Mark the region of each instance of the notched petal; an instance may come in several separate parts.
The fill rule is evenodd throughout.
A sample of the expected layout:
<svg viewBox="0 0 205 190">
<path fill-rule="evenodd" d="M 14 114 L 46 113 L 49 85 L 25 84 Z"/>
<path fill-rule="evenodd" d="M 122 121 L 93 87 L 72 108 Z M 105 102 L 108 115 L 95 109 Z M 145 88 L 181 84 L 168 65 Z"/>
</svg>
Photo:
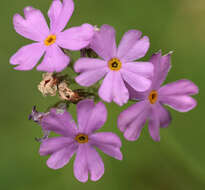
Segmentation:
<svg viewBox="0 0 205 190">
<path fill-rule="evenodd" d="M 24 19 L 21 15 L 17 14 L 14 15 L 13 20 L 14 27 L 17 33 L 18 33 L 26 38 L 36 41 L 42 41 L 47 37 L 49 33 L 49 29 L 45 19 L 43 15 L 40 10 L 35 9 L 31 7 L 26 7 L 24 10 L 25 17 Z"/>
</svg>

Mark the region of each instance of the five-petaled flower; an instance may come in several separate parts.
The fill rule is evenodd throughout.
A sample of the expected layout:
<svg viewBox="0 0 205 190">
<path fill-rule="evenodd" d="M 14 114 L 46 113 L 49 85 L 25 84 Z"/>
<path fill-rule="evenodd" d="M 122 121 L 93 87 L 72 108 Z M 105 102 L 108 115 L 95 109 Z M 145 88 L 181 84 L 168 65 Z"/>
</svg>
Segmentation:
<svg viewBox="0 0 205 190">
<path fill-rule="evenodd" d="M 162 57 L 161 52 L 160 52 L 153 55 L 150 61 L 154 64 L 154 74 L 152 80 L 152 84 L 150 88 L 145 92 L 137 92 L 130 88 L 130 98 L 139 100 L 140 101 L 131 106 L 126 110 L 121 113 L 118 119 L 118 126 L 120 130 L 124 133 L 124 137 L 128 140 L 132 141 L 137 140 L 140 135 L 141 131 L 147 120 L 149 120 L 148 130 L 151 136 L 156 142 L 160 140 L 159 130 L 161 126 L 163 128 L 168 126 L 171 120 L 171 116 L 168 110 L 164 108 L 163 104 L 167 105 L 180 112 L 186 112 L 194 108 L 197 104 L 195 100 L 190 96 L 198 93 L 198 87 L 194 83 L 190 81 L 185 79 L 170 83 L 165 85 L 161 87 L 160 86 L 164 81 L 171 66 L 170 61 L 171 53 Z"/>
<path fill-rule="evenodd" d="M 141 58 L 145 55 L 148 50 L 149 46 L 149 38 L 145 36 L 141 38 L 142 32 L 135 30 L 131 30 L 125 33 L 117 49 L 116 45 L 115 36 L 115 32 L 114 28 L 108 25 L 103 25 L 99 31 L 95 33 L 92 41 L 90 47 L 103 59 L 87 58 L 81 58 L 75 63 L 74 67 L 75 71 L 82 73 L 75 79 L 79 84 L 83 86 L 90 86 L 92 85 L 105 76 L 100 88 L 99 89 L 99 95 L 104 101 L 111 102 L 112 100 L 119 105 L 122 105 L 128 101 L 129 97 L 129 93 L 126 87 L 126 83 L 133 87 L 136 91 L 143 91 L 147 90 L 151 86 L 151 82 L 149 78 L 153 72 L 153 65 L 149 62 L 134 62 L 134 60 Z"/>
<path fill-rule="evenodd" d="M 58 112 L 55 108 L 51 109 L 49 114 L 43 117 L 41 121 L 41 124 L 44 130 L 54 131 L 54 132 L 63 136 L 49 138 L 42 143 L 40 147 L 40 155 L 51 155 L 47 162 L 48 167 L 53 169 L 57 169 L 61 168 L 67 164 L 75 152 L 76 156 L 74 163 L 74 174 L 77 179 L 82 182 L 86 182 L 88 179 L 88 175 L 90 172 L 90 178 L 92 181 L 96 181 L 100 179 L 104 173 L 104 165 L 102 160 L 95 148 L 96 147 L 100 149 L 105 153 L 119 160 L 122 160 L 122 154 L 120 150 L 121 142 L 118 136 L 110 132 L 105 132 L 93 133 L 97 130 L 103 126 L 107 118 L 107 111 L 105 105 L 101 102 L 95 105 L 92 100 L 83 100 L 77 104 L 77 110 L 78 128 L 71 116 L 65 109 L 64 112 Z"/>
<path fill-rule="evenodd" d="M 77 27 L 73 27 L 62 32 L 70 18 L 72 14 L 74 9 L 74 5 L 73 0 L 63 0 L 63 4 L 60 0 L 53 0 L 52 4 L 48 12 L 48 14 L 50 21 L 50 29 L 49 29 L 45 19 L 40 10 L 35 9 L 31 7 L 26 7 L 24 10 L 24 14 L 25 18 L 18 14 L 15 15 L 13 19 L 14 29 L 15 27 L 16 32 L 23 36 L 37 42 L 25 46 L 19 49 L 10 59 L 10 63 L 13 65 L 19 65 L 14 69 L 19 70 L 31 70 L 37 63 L 44 54 L 45 54 L 44 58 L 41 64 L 37 66 L 37 70 L 41 71 L 54 72 L 60 72 L 69 64 L 70 60 L 68 56 L 64 54 L 61 48 L 63 48 L 75 51 L 75 50 L 79 50 L 87 46 L 90 42 L 94 33 L 94 27 L 89 24 L 84 24 Z"/>
</svg>

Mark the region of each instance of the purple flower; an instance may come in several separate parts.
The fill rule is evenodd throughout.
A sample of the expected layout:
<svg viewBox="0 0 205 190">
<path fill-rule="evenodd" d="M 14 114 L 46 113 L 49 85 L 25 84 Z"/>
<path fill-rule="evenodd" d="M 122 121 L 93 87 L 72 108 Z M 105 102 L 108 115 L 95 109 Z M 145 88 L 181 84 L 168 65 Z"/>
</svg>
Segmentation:
<svg viewBox="0 0 205 190">
<path fill-rule="evenodd" d="M 126 110 L 121 113 L 118 119 L 118 126 L 120 130 L 124 133 L 124 137 L 128 140 L 132 141 L 137 140 L 140 135 L 141 131 L 147 120 L 149 120 L 148 128 L 151 136 L 153 140 L 158 141 L 160 140 L 159 129 L 161 127 L 163 128 L 168 126 L 171 120 L 171 116 L 168 110 L 165 109 L 163 105 L 167 105 L 180 112 L 186 112 L 194 108 L 197 104 L 195 100 L 190 96 L 198 93 L 198 87 L 194 83 L 190 81 L 185 79 L 174 82 L 161 87 L 160 86 L 165 79 L 171 66 L 170 61 L 171 53 L 162 57 L 161 52 L 153 55 L 150 61 L 154 64 L 154 74 L 152 80 L 152 84 L 149 90 L 145 92 L 141 93 L 137 92 L 130 88 L 131 93 L 130 94 L 130 99 L 137 99 L 140 101 L 135 104 L 131 106 Z"/>
<path fill-rule="evenodd" d="M 147 62 L 134 62 L 134 60 L 141 58 L 145 55 L 148 50 L 149 46 L 149 38 L 145 36 L 141 38 L 142 32 L 135 30 L 131 30 L 125 33 L 117 49 L 116 45 L 115 36 L 115 32 L 114 28 L 108 25 L 103 25 L 100 30 L 101 31 L 96 32 L 90 45 L 90 47 L 103 59 L 85 58 L 81 58 L 75 63 L 74 67 L 75 71 L 82 73 L 75 79 L 79 84 L 83 86 L 90 86 L 97 82 L 105 76 L 100 88 L 99 89 L 99 95 L 104 101 L 109 102 L 113 101 L 118 104 L 122 105 L 127 102 L 129 98 L 129 94 L 128 90 L 125 85 L 125 81 L 137 91 L 143 91 L 147 90 L 151 86 L 151 81 L 147 78 L 152 75 L 153 67 L 151 63 Z"/>
<path fill-rule="evenodd" d="M 43 118 L 41 123 L 43 128 L 50 131 L 52 131 L 63 136 L 57 137 L 49 138 L 42 143 L 40 147 L 40 155 L 51 155 L 47 162 L 48 167 L 53 169 L 57 169 L 61 168 L 67 164 L 75 152 L 76 156 L 74 163 L 74 174 L 77 179 L 82 182 L 86 182 L 88 179 L 88 174 L 90 174 L 90 178 L 92 181 L 96 181 L 100 179 L 104 173 L 104 165 L 102 160 L 95 148 L 96 147 L 102 150 L 106 154 L 119 160 L 122 160 L 122 153 L 120 152 L 121 142 L 118 136 L 110 132 L 105 132 L 93 133 L 100 128 L 105 122 L 107 118 L 107 112 L 106 108 L 103 103 L 99 103 L 95 105 L 92 100 L 84 100 L 77 104 L 77 112 L 78 128 L 70 115 L 67 111 L 60 112 L 55 109 L 51 109 L 50 113 Z"/>
<path fill-rule="evenodd" d="M 17 33 L 27 38 L 32 40 L 36 42 L 31 44 L 23 47 L 18 50 L 10 59 L 10 63 L 13 65 L 19 65 L 14 69 L 19 70 L 31 70 L 37 63 L 44 54 L 45 54 L 44 58 L 41 64 L 37 66 L 37 70 L 41 71 L 54 72 L 54 71 L 59 72 L 63 70 L 70 62 L 70 58 L 64 54 L 61 48 L 72 50 L 79 50 L 89 44 L 92 37 L 94 33 L 94 30 L 92 26 L 88 24 L 84 24 L 77 27 L 73 27 L 62 32 L 70 18 L 72 14 L 74 9 L 74 5 L 73 0 L 63 0 L 62 4 L 60 0 L 54 0 L 48 12 L 48 14 L 50 21 L 50 30 L 42 13 L 38 10 L 31 7 L 26 7 L 24 10 L 24 14 L 25 18 L 18 14 L 14 15 L 13 21 L 14 27 Z"/>
</svg>

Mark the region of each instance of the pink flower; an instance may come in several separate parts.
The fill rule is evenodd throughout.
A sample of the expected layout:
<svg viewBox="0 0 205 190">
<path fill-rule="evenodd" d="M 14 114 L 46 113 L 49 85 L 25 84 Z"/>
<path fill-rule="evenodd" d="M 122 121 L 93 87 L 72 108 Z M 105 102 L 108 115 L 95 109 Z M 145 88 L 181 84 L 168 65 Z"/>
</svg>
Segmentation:
<svg viewBox="0 0 205 190">
<path fill-rule="evenodd" d="M 149 38 L 145 36 L 141 38 L 142 32 L 135 30 L 131 30 L 125 33 L 117 49 L 116 45 L 115 36 L 115 32 L 114 28 L 108 25 L 103 25 L 100 30 L 101 31 L 96 32 L 94 36 L 90 46 L 102 59 L 81 58 L 75 63 L 74 68 L 76 72 L 80 72 L 80 75 L 75 79 L 79 84 L 83 86 L 90 86 L 92 85 L 104 77 L 105 77 L 99 89 L 99 95 L 104 101 L 109 102 L 113 101 L 119 105 L 122 105 L 128 101 L 129 97 L 129 93 L 127 88 L 125 84 L 127 83 L 131 86 L 137 91 L 143 91 L 147 90 L 151 86 L 151 82 L 149 78 L 152 74 L 153 70 L 152 64 L 148 62 L 134 62 L 134 60 L 141 58 L 145 55 L 148 50 L 149 46 Z"/>
<path fill-rule="evenodd" d="M 74 154 L 76 152 L 76 157 L 74 163 L 74 174 L 77 179 L 82 182 L 86 182 L 88 179 L 88 174 L 90 174 L 90 178 L 92 181 L 96 181 L 100 179 L 104 173 L 104 165 L 102 160 L 99 154 L 95 149 L 96 147 L 103 151 L 106 154 L 119 160 L 122 160 L 122 154 L 120 150 L 121 142 L 118 136 L 113 133 L 109 132 L 101 132 L 95 133 L 95 131 L 101 128 L 104 124 L 107 118 L 107 111 L 105 105 L 101 102 L 95 105 L 92 100 L 84 100 L 77 104 L 77 112 L 78 128 L 73 120 L 71 115 L 65 110 L 63 112 L 56 109 L 51 109 L 49 114 L 45 115 L 41 120 L 41 124 L 44 130 L 52 131 L 63 136 L 49 138 L 44 141 L 41 145 L 39 151 L 41 156 L 47 155 L 51 155 L 47 162 L 48 167 L 53 169 L 57 169 L 61 168 L 66 165 Z"/>
<path fill-rule="evenodd" d="M 171 67 L 170 61 L 171 53 L 164 56 L 161 55 L 161 52 L 160 52 L 153 55 L 150 61 L 154 66 L 154 74 L 152 78 L 152 84 L 150 88 L 145 92 L 137 92 L 133 89 L 129 87 L 130 93 L 130 98 L 138 100 L 140 101 L 131 106 L 120 114 L 118 120 L 118 128 L 124 133 L 124 137 L 128 140 L 133 141 L 138 139 L 140 135 L 141 131 L 145 124 L 147 120 L 149 120 L 148 129 L 151 136 L 153 140 L 158 141 L 160 140 L 160 136 L 159 131 L 160 127 L 165 128 L 170 124 L 171 120 L 171 115 L 169 111 L 163 105 L 167 105 L 176 110 L 180 112 L 187 112 L 193 109 L 197 104 L 196 100 L 190 96 L 198 93 L 198 87 L 192 82 L 186 79 L 180 80 L 161 86 L 167 75 Z"/>
<path fill-rule="evenodd" d="M 31 7 L 26 7 L 24 10 L 24 14 L 25 18 L 18 14 L 14 15 L 13 21 L 14 27 L 17 33 L 36 42 L 23 47 L 18 50 L 10 59 L 10 63 L 13 65 L 19 65 L 14 69 L 19 70 L 31 70 L 37 63 L 44 54 L 45 55 L 41 64 L 37 66 L 37 70 L 41 71 L 54 72 L 59 72 L 63 70 L 70 62 L 70 58 L 62 52 L 61 48 L 72 50 L 79 50 L 85 47 L 89 44 L 94 32 L 94 30 L 92 26 L 88 24 L 84 24 L 77 27 L 73 27 L 62 32 L 70 18 L 72 14 L 74 9 L 74 5 L 73 0 L 63 0 L 62 4 L 60 0 L 54 0 L 48 12 L 48 14 L 50 21 L 50 29 L 49 29 L 45 19 L 40 10 L 35 9 Z"/>
</svg>

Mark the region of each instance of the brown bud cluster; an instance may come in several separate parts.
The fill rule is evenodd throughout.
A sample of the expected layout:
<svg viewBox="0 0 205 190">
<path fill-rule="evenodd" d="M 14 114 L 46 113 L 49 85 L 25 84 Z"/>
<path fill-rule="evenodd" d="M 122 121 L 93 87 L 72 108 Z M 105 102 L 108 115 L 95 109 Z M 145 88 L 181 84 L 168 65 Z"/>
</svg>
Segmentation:
<svg viewBox="0 0 205 190">
<path fill-rule="evenodd" d="M 78 93 L 78 91 L 72 90 L 67 86 L 69 86 L 67 81 L 61 76 L 58 76 L 52 73 L 44 73 L 43 75 L 43 79 L 38 86 L 39 91 L 45 96 L 51 95 L 49 96 L 55 96 L 57 93 L 58 92 L 60 99 L 74 103 L 78 103 L 81 100 L 85 98 L 83 94 L 82 93 Z"/>
</svg>

